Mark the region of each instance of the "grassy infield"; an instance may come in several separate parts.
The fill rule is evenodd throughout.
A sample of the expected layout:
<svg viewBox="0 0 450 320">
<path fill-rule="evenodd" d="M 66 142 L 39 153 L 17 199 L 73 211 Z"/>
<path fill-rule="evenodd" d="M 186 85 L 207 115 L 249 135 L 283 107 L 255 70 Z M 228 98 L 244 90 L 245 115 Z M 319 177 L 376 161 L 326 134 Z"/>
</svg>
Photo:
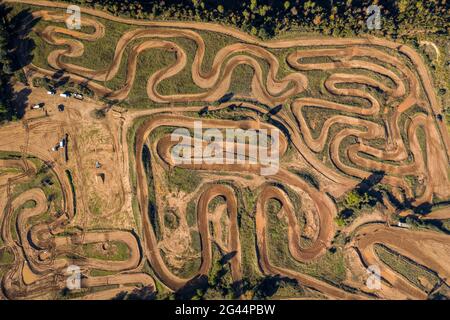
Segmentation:
<svg viewBox="0 0 450 320">
<path fill-rule="evenodd" d="M 278 264 L 338 284 L 345 278 L 345 265 L 342 251 L 338 250 L 334 253 L 329 252 L 315 263 L 305 264 L 299 263 L 290 256 L 287 245 L 287 224 L 276 217 L 277 205 L 271 205 L 268 211 L 269 227 L 270 258 Z M 239 221 L 243 255 L 243 268 L 244 276 L 252 281 L 261 276 L 257 263 L 257 255 L 255 247 L 255 227 L 254 220 L 255 194 L 248 190 L 236 191 L 239 198 Z M 82 57 L 66 59 L 67 62 L 98 70 L 106 68 L 112 59 L 117 41 L 124 32 L 134 29 L 135 26 L 120 24 L 107 20 L 95 18 L 105 25 L 106 37 L 94 42 L 84 42 L 85 52 Z M 149 75 L 158 70 L 172 64 L 175 60 L 175 56 L 160 49 L 146 50 L 139 57 L 135 83 L 128 98 L 120 104 L 131 107 L 159 107 L 147 98 L 146 85 Z M 194 84 L 188 67 L 182 72 L 160 84 L 158 89 L 161 94 L 190 93 L 203 92 Z M 205 42 L 207 50 L 202 67 L 204 71 L 208 71 L 218 50 L 229 44 L 236 42 L 234 38 L 205 31 L 199 31 Z M 195 173 L 188 170 L 178 169 L 167 176 L 172 185 L 189 193 L 202 181 Z M 249 91 L 253 70 L 248 66 L 243 65 L 236 68 L 233 74 L 231 92 L 244 93 Z M 330 97 L 322 83 L 329 73 L 322 71 L 311 71 L 307 73 L 310 83 L 310 89 L 299 96 Z M 56 48 L 44 42 L 34 33 L 31 35 L 37 46 L 33 62 L 38 66 L 48 68 L 47 55 Z M 116 77 L 103 84 L 112 89 L 118 89 L 124 84 L 126 76 L 126 62 L 129 49 L 146 39 L 140 39 L 130 44 L 125 52 L 120 69 Z M 328 110 L 316 110 L 312 108 L 304 114 L 307 119 L 318 122 L 313 134 L 317 135 L 325 119 L 336 113 Z M 186 39 L 177 38 L 171 39 L 185 50 L 188 57 L 187 67 L 191 64 L 196 48 L 195 43 Z M 278 77 L 282 77 L 290 71 L 284 59 L 293 49 L 279 49 L 272 52 L 279 58 L 280 66 Z M 196 213 L 195 202 L 187 204 L 187 218 L 190 226 L 196 225 Z M 200 261 L 187 265 L 180 275 L 186 277 L 195 274 Z M 394 263 L 387 251 L 382 254 L 387 263 L 403 270 L 408 262 Z M 128 134 L 129 142 L 134 141 L 134 131 L 144 121 L 140 118 Z M 133 209 L 138 226 L 140 226 L 139 212 L 137 202 L 133 198 Z M 200 242 L 197 234 L 193 234 L 195 248 L 200 251 Z M 325 150 L 317 156 L 326 159 L 326 163 L 331 165 L 328 154 Z M 355 98 L 350 101 L 333 96 L 333 100 L 348 103 L 355 103 Z M 357 73 L 368 74 L 376 78 L 382 78 L 382 76 L 366 71 L 356 71 Z M 418 132 L 419 139 L 424 147 L 424 130 Z M 40 21 L 37 27 L 40 30 L 51 23 Z M 267 74 L 268 64 L 260 60 L 265 76 Z M 410 271 L 398 271 L 406 276 L 414 283 L 410 276 L 411 269 L 406 268 Z M 131 170 L 132 186 L 136 185 L 135 171 Z M 15 10 L 17 11 L 30 6 L 15 4 Z M 119 247 L 118 258 L 124 258 L 125 252 Z M 95 270 L 91 274 L 104 275 L 103 271 Z M 151 181 L 149 181 L 150 195 L 154 194 Z M 1 260 L 7 259 L 7 254 L 0 255 Z M 95 254 L 95 251 L 87 249 L 86 252 Z M 408 121 L 408 115 L 401 121 Z M 388 84 L 387 79 L 379 79 Z M 367 119 L 379 122 L 379 119 Z M 147 265 L 148 272 L 153 273 Z M 133 162 L 129 165 L 134 168 Z M 337 131 L 337 127 L 331 130 Z"/>
</svg>

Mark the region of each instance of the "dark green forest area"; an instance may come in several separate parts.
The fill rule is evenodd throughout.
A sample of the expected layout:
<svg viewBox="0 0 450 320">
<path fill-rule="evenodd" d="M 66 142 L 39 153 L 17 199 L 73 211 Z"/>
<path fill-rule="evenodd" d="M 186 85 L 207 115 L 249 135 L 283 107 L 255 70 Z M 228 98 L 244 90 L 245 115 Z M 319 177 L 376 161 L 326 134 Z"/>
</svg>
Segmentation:
<svg viewBox="0 0 450 320">
<path fill-rule="evenodd" d="M 263 0 L 228 1 L 222 0 L 167 0 L 155 1 L 133 0 L 74 0 L 66 2 L 74 3 L 107 11 L 115 15 L 121 15 L 139 19 L 157 19 L 207 21 L 218 22 L 235 26 L 262 38 L 269 38 L 288 30 L 300 29 L 307 32 L 314 31 L 336 36 L 361 34 L 369 31 L 366 24 L 366 18 L 373 13 L 367 11 L 368 7 L 374 4 L 380 6 L 381 29 L 372 31 L 378 34 L 395 38 L 412 32 L 417 33 L 431 32 L 448 36 L 450 24 L 450 3 L 445 0 L 404 0 L 396 1 L 382 0 L 378 1 L 358 0 L 337 1 L 329 0 L 293 0 L 289 1 Z"/>
</svg>

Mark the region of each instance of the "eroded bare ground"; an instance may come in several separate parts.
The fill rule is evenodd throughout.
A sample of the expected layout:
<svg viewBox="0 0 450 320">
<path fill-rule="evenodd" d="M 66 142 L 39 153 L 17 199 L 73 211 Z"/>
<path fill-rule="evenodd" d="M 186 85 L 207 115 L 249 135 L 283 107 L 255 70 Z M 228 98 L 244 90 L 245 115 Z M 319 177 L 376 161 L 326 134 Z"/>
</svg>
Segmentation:
<svg viewBox="0 0 450 320">
<path fill-rule="evenodd" d="M 230 28 L 203 23 L 134 21 L 110 16 L 103 12 L 82 9 L 93 17 L 82 20 L 95 30 L 89 34 L 49 25 L 42 34 L 45 41 L 58 47 L 49 54 L 48 63 L 55 70 L 45 70 L 30 64 L 27 69 L 32 76 L 50 76 L 61 69 L 75 82 L 86 82 L 96 94 L 120 101 L 126 98 L 133 87 L 138 55 L 145 50 L 156 48 L 176 53 L 176 62 L 148 76 L 147 93 L 149 99 L 161 104 L 161 108 L 145 110 L 110 108 L 104 119 L 94 119 L 91 112 L 103 106 L 97 101 L 86 99 L 82 102 L 47 95 L 43 89 L 33 88 L 29 101 L 45 101 L 47 114 L 40 110 L 27 111 L 24 120 L 0 128 L 0 147 L 4 160 L 0 162 L 0 194 L 1 250 L 7 250 L 15 257 L 12 266 L 2 276 L 2 294 L 8 299 L 49 298 L 66 286 L 67 267 L 72 264 L 80 267 L 83 274 L 80 298 L 105 299 L 141 286 L 149 286 L 155 291 L 154 277 L 170 290 L 177 291 L 198 275 L 207 275 L 214 262 L 212 244 L 217 245 L 223 253 L 230 253 L 231 278 L 238 283 L 243 277 L 242 231 L 238 223 L 239 208 L 245 207 L 251 213 L 255 229 L 257 266 L 262 275 L 281 275 L 298 280 L 301 285 L 332 299 L 403 298 L 424 300 L 429 292 L 413 284 L 378 256 L 374 247 L 381 244 L 435 274 L 441 286 L 449 285 L 450 244 L 448 235 L 431 231 L 404 230 L 388 223 L 397 212 L 391 202 L 410 202 L 415 207 L 450 197 L 449 166 L 449 138 L 444 123 L 435 120 L 441 109 L 428 72 L 418 54 L 407 46 L 377 38 L 340 39 L 314 38 L 263 42 Z M 236 109 L 246 120 L 202 118 L 203 128 L 271 129 L 276 125 L 283 129 L 279 148 L 281 163 L 279 171 L 272 176 L 260 176 L 260 165 L 239 164 L 209 165 L 182 165 L 180 169 L 192 170 L 200 175 L 202 183 L 191 192 L 173 191 L 164 175 L 176 167 L 170 154 L 174 145 L 164 127 L 193 128 L 199 110 L 228 93 L 233 69 L 242 64 L 250 65 L 255 71 L 249 96 L 244 103 L 226 102 L 210 106 L 210 111 Z M 289 267 L 272 258 L 267 209 L 269 200 L 277 199 L 282 208 L 277 216 L 287 224 L 287 254 L 298 263 L 313 263 L 327 253 L 337 232 L 335 200 L 375 171 L 385 172 L 381 183 L 389 186 L 392 198 L 385 197 L 382 210 L 355 220 L 354 224 L 339 231 L 352 238 L 344 248 L 347 278 L 340 283 L 331 283 Z M 83 55 L 82 40 L 96 41 L 105 35 L 104 26 L 94 18 L 99 17 L 136 25 L 135 29 L 124 34 L 119 41 L 109 68 L 105 70 L 92 70 L 65 62 L 64 58 Z M 201 69 L 206 47 L 198 29 L 231 35 L 240 41 L 219 50 L 209 73 Z M 157 89 L 160 82 L 175 75 L 188 67 L 194 82 L 204 92 L 196 94 L 161 95 Z M 38 176 L 43 164 L 48 167 L 62 195 L 56 205 L 42 187 L 21 188 Z M 127 59 L 126 85 L 115 92 L 100 84 L 116 76 L 125 50 L 133 40 L 146 39 L 129 51 Z M 323 84 L 330 100 L 308 95 L 311 80 L 305 73 L 309 70 L 327 71 L 329 75 Z M 367 289 L 365 267 L 375 264 L 380 266 L 383 282 L 380 290 Z M 268 49 L 293 48 L 286 60 L 292 71 L 287 76 L 278 77 L 279 61 Z M 169 38 L 190 38 L 197 46 L 192 65 L 188 65 L 185 51 Z M 52 23 L 64 21 L 61 11 L 45 8 L 32 14 Z M 328 112 L 322 124 L 308 121 L 304 114 L 309 107 Z M 184 261 L 201 258 L 194 275 L 183 276 L 178 272 Z M 127 254 L 118 258 L 107 258 L 112 243 L 123 245 Z M 163 217 L 167 209 L 177 216 L 178 225 L 169 231 Z M 315 186 L 293 172 L 305 169 L 320 182 Z M 189 202 L 195 203 L 196 224 L 190 225 L 187 220 Z M 52 147 L 67 134 L 67 150 L 51 151 Z M 267 122 L 262 116 L 280 103 L 284 107 Z M 440 208 L 431 218 L 448 219 L 448 208 Z M 200 233 L 200 246 L 195 249 L 192 231 Z M 223 201 L 212 211 L 208 205 L 219 196 Z M 251 190 L 255 200 L 243 199 L 243 189 Z M 408 183 L 408 176 L 422 182 L 419 189 Z M 269 69 L 265 73 L 254 56 L 267 62 Z M 31 1 L 35 5 L 63 7 L 56 3 Z M 425 145 L 419 142 L 418 129 L 423 130 Z M 57 112 L 59 102 L 66 105 L 65 112 Z M 151 277 L 143 266 L 147 260 L 152 272 Z M 104 287 L 92 293 L 85 288 Z M 80 252 L 80 246 L 94 248 Z M 297 204 L 291 192 L 300 200 Z M 14 151 L 15 157 L 5 156 Z"/>
</svg>

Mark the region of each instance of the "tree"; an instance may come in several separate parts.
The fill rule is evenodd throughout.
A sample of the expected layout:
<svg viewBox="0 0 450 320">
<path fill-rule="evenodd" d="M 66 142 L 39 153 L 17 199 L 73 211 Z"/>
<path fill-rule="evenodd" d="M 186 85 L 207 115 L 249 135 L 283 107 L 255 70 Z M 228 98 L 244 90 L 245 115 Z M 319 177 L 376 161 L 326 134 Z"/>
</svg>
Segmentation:
<svg viewBox="0 0 450 320">
<path fill-rule="evenodd" d="M 370 202 L 370 198 L 368 194 L 366 193 L 361 194 L 354 190 L 353 190 L 347 194 L 344 200 L 344 206 L 349 209 L 360 210 L 362 207 Z"/>
<path fill-rule="evenodd" d="M 32 59 L 31 53 L 35 46 L 33 40 L 28 37 L 33 25 L 37 21 L 28 10 L 23 10 L 10 18 L 10 13 L 11 9 L 1 2 L 0 7 L 0 121 L 10 121 L 19 118 L 22 114 L 22 109 L 25 104 L 23 97 L 19 101 L 14 91 L 12 79 L 21 68 L 30 63 Z"/>
<path fill-rule="evenodd" d="M 10 54 L 8 45 L 9 31 L 9 26 L 10 22 L 8 17 L 9 9 L 4 4 L 0 4 L 0 121 L 12 119 L 14 115 L 12 102 L 13 100 L 13 94 L 11 82 L 12 72 L 12 67 L 13 62 Z"/>
</svg>

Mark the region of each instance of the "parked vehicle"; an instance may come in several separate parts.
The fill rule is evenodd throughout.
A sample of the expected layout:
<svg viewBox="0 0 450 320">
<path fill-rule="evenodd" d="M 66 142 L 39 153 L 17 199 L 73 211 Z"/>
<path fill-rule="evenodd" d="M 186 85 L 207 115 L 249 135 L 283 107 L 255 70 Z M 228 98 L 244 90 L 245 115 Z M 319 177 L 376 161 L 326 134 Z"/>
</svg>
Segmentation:
<svg viewBox="0 0 450 320">
<path fill-rule="evenodd" d="M 42 109 L 45 105 L 45 103 L 40 103 L 38 104 L 33 105 L 32 104 L 31 109 Z"/>
<path fill-rule="evenodd" d="M 73 94 L 74 98 L 75 98 L 79 100 L 83 100 L 84 98 L 84 96 L 80 93 L 75 93 Z"/>
<path fill-rule="evenodd" d="M 60 94 L 60 96 L 64 98 L 68 98 L 71 97 L 71 92 L 67 91 L 65 92 Z"/>
<path fill-rule="evenodd" d="M 58 144 L 53 147 L 52 146 L 52 151 L 58 151 L 60 147 L 60 146 L 59 142 Z"/>
<path fill-rule="evenodd" d="M 399 222 L 398 221 L 397 226 L 403 228 L 408 228 L 408 229 L 412 227 L 410 225 L 406 223 Z"/>
<path fill-rule="evenodd" d="M 56 90 L 52 89 L 51 89 L 47 91 L 47 94 L 51 95 L 55 95 L 56 94 Z"/>
</svg>

